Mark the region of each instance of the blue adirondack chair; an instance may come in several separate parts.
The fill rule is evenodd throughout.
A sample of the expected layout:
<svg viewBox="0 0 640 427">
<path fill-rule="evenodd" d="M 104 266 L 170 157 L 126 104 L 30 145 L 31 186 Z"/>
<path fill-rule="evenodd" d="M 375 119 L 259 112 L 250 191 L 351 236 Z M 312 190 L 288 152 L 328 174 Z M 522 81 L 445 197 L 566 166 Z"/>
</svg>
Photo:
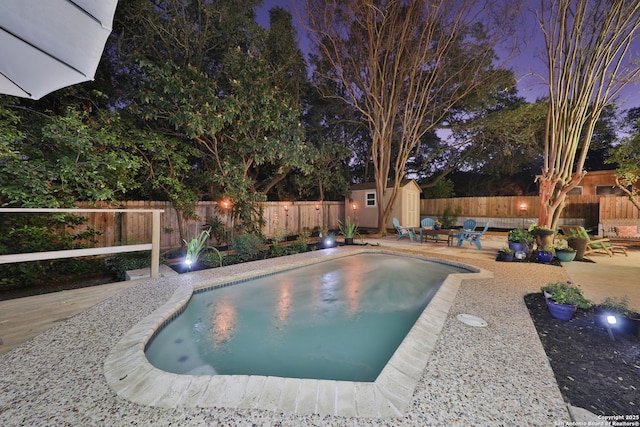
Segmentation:
<svg viewBox="0 0 640 427">
<path fill-rule="evenodd" d="M 475 244 L 479 250 L 483 248 L 480 241 L 481 237 L 485 234 L 489 227 L 489 222 L 487 222 L 483 230 L 479 232 L 473 231 L 461 231 L 456 237 L 458 238 L 457 247 L 461 246 L 463 241 L 466 241 L 470 243 Z"/>
<path fill-rule="evenodd" d="M 475 231 L 477 224 L 476 220 L 472 219 L 466 219 L 463 224 L 462 231 Z"/>
<path fill-rule="evenodd" d="M 428 228 L 430 227 L 432 230 L 435 225 L 435 220 L 427 217 L 428 218 L 424 218 L 421 220 L 420 235 L 420 241 L 423 242 L 423 229 Z M 437 243 L 438 239 L 438 235 L 431 235 L 436 241 Z"/>
<path fill-rule="evenodd" d="M 392 219 L 393 223 L 393 224 L 396 229 L 398 233 L 397 240 L 399 240 L 405 237 L 409 237 L 410 241 L 412 242 L 414 241 L 415 233 L 413 229 L 409 227 L 404 227 L 400 226 L 399 220 L 395 217 Z"/>
</svg>

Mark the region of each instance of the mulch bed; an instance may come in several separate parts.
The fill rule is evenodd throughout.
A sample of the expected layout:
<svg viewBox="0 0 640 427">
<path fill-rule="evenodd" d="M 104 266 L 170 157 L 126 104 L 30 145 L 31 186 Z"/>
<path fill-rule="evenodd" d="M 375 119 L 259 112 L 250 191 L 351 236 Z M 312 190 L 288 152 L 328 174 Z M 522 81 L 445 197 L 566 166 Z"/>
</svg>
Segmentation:
<svg viewBox="0 0 640 427">
<path fill-rule="evenodd" d="M 638 336 L 618 332 L 614 333 L 615 341 L 611 341 L 606 328 L 595 325 L 593 309 L 579 310 L 572 320 L 565 322 L 555 319 L 549 314 L 543 295 L 539 293 L 525 295 L 524 299 L 536 328 L 564 398 L 571 405 L 583 408 L 597 415 L 629 415 L 640 414 L 640 340 Z"/>
</svg>

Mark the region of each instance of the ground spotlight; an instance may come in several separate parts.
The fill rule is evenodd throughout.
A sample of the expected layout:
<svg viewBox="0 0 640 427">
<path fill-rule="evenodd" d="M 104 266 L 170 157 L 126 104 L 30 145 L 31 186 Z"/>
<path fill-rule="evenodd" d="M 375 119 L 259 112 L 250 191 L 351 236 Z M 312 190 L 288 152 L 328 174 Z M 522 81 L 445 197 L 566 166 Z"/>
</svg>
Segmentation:
<svg viewBox="0 0 640 427">
<path fill-rule="evenodd" d="M 330 248 L 335 247 L 337 246 L 337 242 L 334 236 L 324 236 L 321 241 L 321 244 L 322 248 Z"/>
</svg>

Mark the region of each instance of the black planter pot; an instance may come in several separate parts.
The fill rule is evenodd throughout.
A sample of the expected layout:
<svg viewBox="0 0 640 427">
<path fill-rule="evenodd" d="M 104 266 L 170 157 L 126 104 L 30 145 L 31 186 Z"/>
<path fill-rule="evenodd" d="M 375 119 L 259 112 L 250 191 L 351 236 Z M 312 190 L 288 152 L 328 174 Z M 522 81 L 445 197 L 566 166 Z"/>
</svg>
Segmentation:
<svg viewBox="0 0 640 427">
<path fill-rule="evenodd" d="M 354 243 L 354 239 L 352 238 L 346 238 L 346 236 L 344 240 L 346 246 L 347 245 L 353 245 Z"/>
</svg>

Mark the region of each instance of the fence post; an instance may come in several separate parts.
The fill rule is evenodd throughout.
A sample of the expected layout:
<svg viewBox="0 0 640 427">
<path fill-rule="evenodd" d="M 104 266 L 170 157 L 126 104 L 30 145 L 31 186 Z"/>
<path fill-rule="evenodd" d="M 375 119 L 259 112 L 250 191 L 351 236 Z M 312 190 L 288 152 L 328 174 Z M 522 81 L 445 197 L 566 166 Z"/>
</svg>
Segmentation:
<svg viewBox="0 0 640 427">
<path fill-rule="evenodd" d="M 152 214 L 152 239 L 151 262 L 151 278 L 155 279 L 159 277 L 159 264 L 160 242 L 160 210 L 154 210 Z"/>
</svg>

